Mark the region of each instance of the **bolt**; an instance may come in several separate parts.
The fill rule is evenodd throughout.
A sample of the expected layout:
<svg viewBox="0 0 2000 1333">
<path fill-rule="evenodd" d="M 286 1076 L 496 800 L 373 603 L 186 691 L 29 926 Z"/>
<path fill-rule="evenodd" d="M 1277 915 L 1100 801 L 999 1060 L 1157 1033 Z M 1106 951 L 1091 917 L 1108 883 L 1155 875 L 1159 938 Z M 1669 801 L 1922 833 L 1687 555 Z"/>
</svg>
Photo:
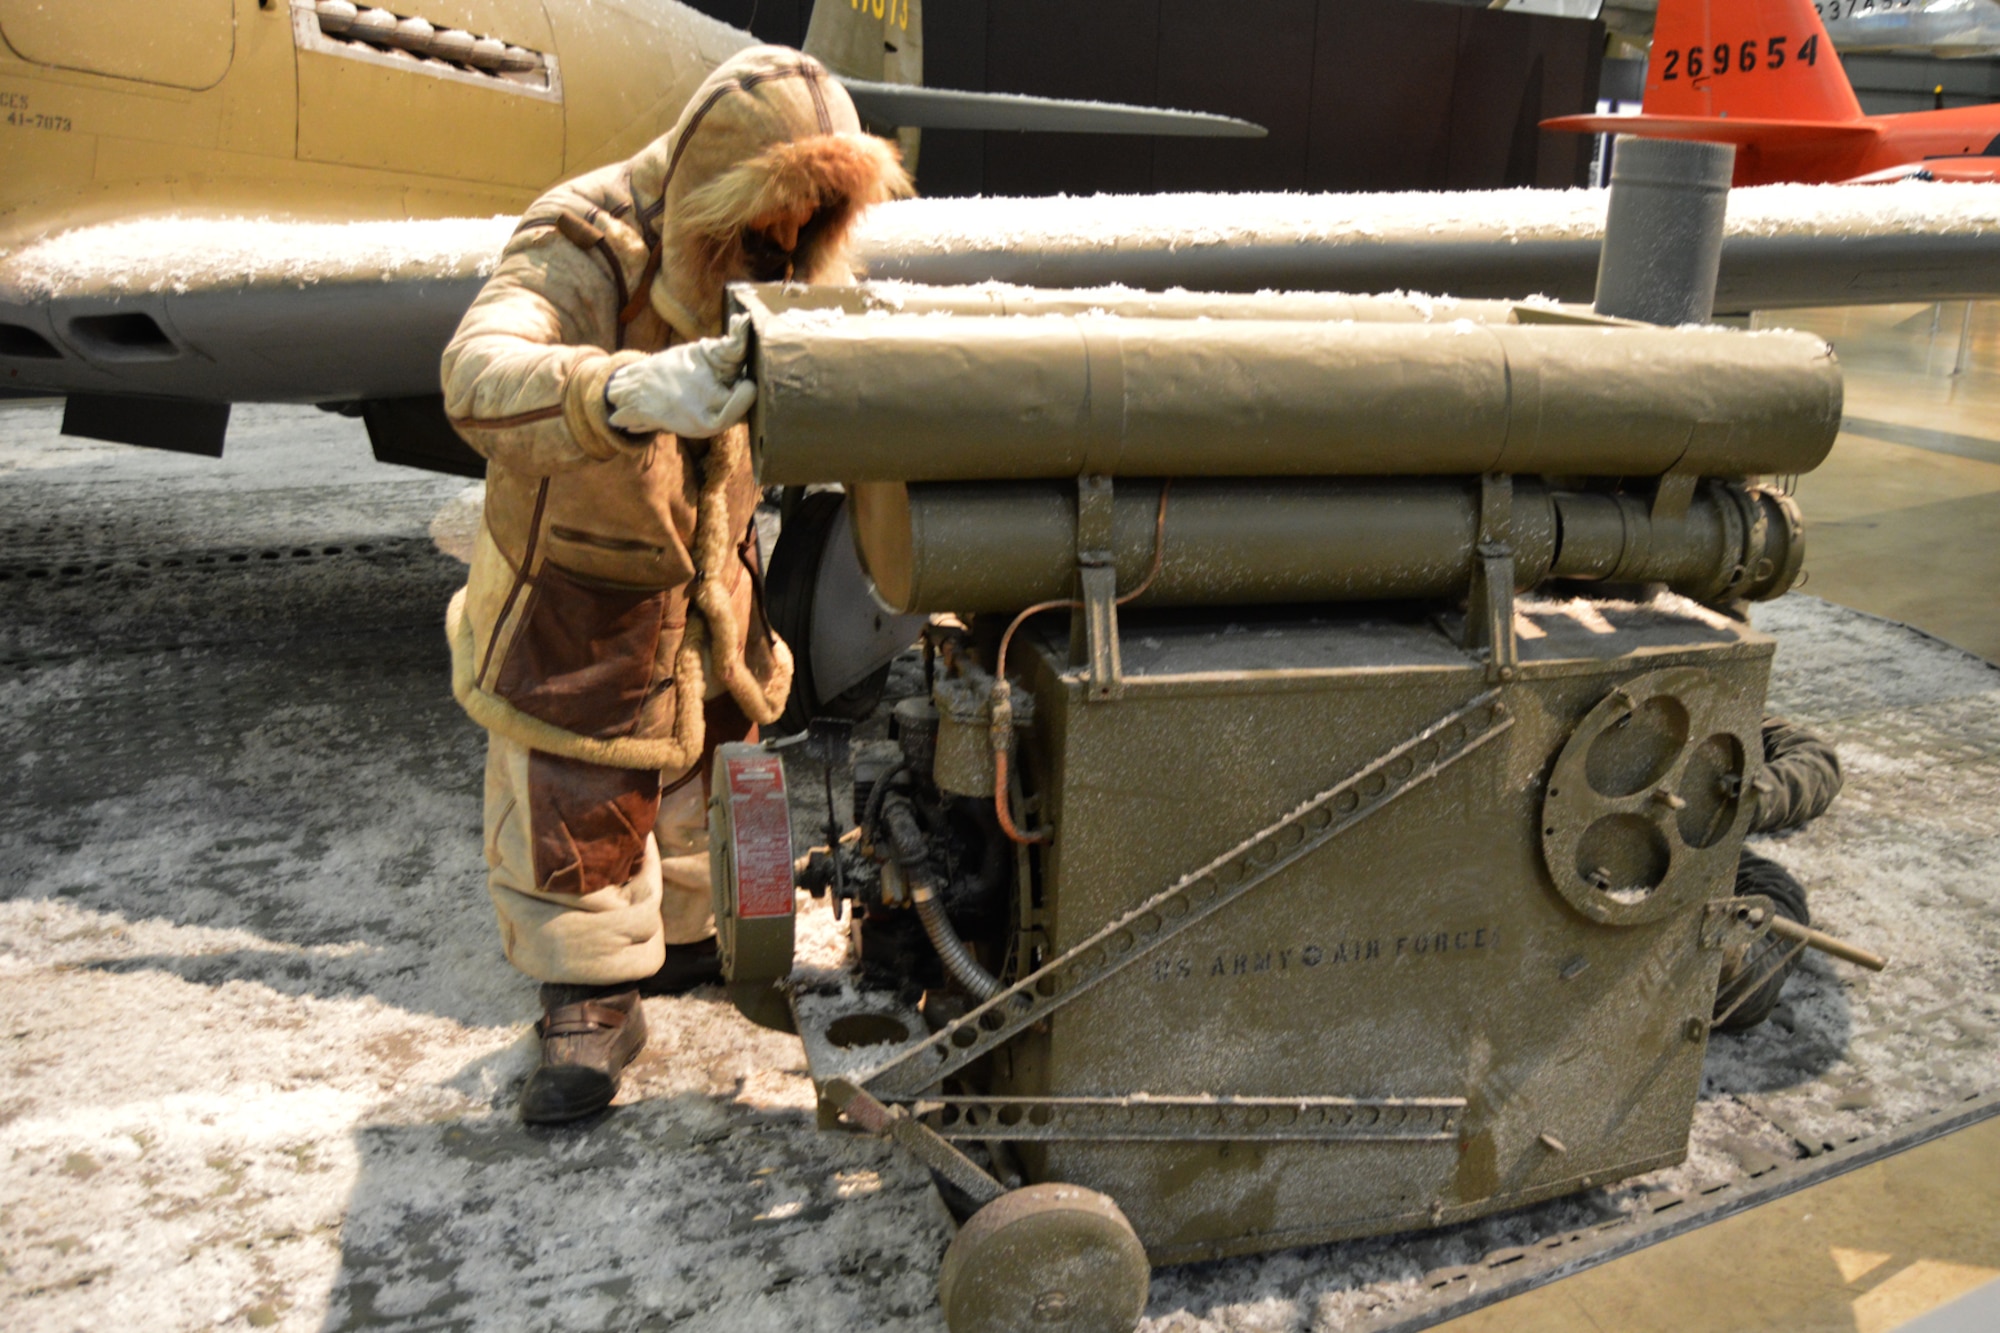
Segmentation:
<svg viewBox="0 0 2000 1333">
<path fill-rule="evenodd" d="M 1683 1030 L 1685 1038 L 1691 1042 L 1699 1042 L 1705 1037 L 1708 1027 L 1708 1021 L 1696 1015 L 1686 1020 Z"/>
<path fill-rule="evenodd" d="M 1057 1288 L 1038 1294 L 1031 1307 L 1031 1318 L 1038 1323 L 1059 1323 L 1066 1322 L 1070 1313 L 1070 1302 L 1066 1292 Z"/>
<path fill-rule="evenodd" d="M 1663 786 L 1653 792 L 1652 799 L 1670 810 L 1679 811 L 1687 806 L 1686 800 Z"/>
<path fill-rule="evenodd" d="M 1539 1137 L 1539 1142 L 1551 1151 L 1558 1154 L 1567 1153 L 1567 1147 L 1553 1134 L 1544 1132 Z"/>
</svg>

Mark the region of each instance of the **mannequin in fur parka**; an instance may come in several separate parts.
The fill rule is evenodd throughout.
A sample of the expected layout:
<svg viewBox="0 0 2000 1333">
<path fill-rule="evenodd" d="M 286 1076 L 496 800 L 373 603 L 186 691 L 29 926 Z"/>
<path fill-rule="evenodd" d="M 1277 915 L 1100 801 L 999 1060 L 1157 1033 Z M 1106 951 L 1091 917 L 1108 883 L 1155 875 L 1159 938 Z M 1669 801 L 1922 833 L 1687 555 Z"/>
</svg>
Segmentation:
<svg viewBox="0 0 2000 1333">
<path fill-rule="evenodd" d="M 843 242 L 862 209 L 911 189 L 892 146 L 864 134 L 845 91 L 810 56 L 762 46 L 736 54 L 704 82 L 672 131 L 631 159 L 558 186 L 532 205 L 443 356 L 445 407 L 459 433 L 489 461 L 485 512 L 468 579 L 447 612 L 455 697 L 489 733 L 484 825 L 490 887 L 508 960 L 543 983 L 542 1062 L 523 1093 L 523 1117 L 541 1122 L 586 1116 L 612 1100 L 622 1067 L 644 1042 L 640 983 L 675 989 L 714 976 L 705 830 L 705 760 L 717 743 L 746 738 L 784 709 L 792 658 L 762 617 L 754 512 L 759 494 L 742 417 L 755 390 L 733 385 L 743 346 L 722 328 L 725 284 L 740 280 L 852 281 Z M 695 410 L 670 410 L 694 387 Z"/>
</svg>

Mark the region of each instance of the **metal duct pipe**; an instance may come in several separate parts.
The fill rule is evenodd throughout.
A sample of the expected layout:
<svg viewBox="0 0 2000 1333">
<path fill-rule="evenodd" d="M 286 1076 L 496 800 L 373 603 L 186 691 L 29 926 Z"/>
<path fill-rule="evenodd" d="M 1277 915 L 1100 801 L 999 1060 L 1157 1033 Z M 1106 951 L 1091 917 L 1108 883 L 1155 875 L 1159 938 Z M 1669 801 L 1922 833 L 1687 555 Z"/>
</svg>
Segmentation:
<svg viewBox="0 0 2000 1333">
<path fill-rule="evenodd" d="M 1160 573 L 1137 606 L 1184 606 L 1452 597 L 1466 592 L 1476 563 L 1479 487 L 1475 481 L 1179 481 L 1169 497 Z M 1700 601 L 1778 596 L 1794 582 L 1803 554 L 1796 508 L 1783 496 L 1720 482 L 1702 484 L 1681 514 L 1665 518 L 1639 495 L 1553 491 L 1539 481 L 1516 479 L 1512 523 L 1518 587 L 1525 590 L 1551 577 L 1659 582 Z M 884 601 L 901 612 L 1002 612 L 1073 594 L 1076 563 L 1076 488 L 1062 483 L 876 485 L 850 488 L 859 557 Z M 1111 547 L 1121 588 L 1137 587 L 1153 560 L 1158 482 L 1119 483 L 1114 497 Z"/>
<path fill-rule="evenodd" d="M 1475 475 L 1484 472 L 1601 476 L 1798 474 L 1813 469 L 1828 452 L 1840 424 L 1841 374 L 1829 348 L 1811 335 L 1653 328 L 1125 318 L 1088 315 L 985 318 L 906 314 L 847 317 L 812 311 L 790 316 L 752 309 L 757 328 L 752 368 L 761 389 L 753 420 L 764 483 L 1020 480 L 1095 474 L 1150 477 Z"/>
<path fill-rule="evenodd" d="M 1618 135 L 1615 141 L 1612 175 L 1594 305 L 1598 313 L 1667 326 L 1707 323 L 1712 315 L 1720 266 L 1727 198 L 1735 156 L 1734 145 Z"/>
</svg>

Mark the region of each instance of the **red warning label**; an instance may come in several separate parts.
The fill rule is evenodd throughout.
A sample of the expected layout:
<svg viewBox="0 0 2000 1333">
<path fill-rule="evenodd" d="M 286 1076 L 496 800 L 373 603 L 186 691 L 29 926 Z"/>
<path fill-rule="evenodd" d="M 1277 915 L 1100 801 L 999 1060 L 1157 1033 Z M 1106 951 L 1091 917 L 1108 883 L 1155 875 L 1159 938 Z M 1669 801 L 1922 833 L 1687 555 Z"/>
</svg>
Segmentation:
<svg viewBox="0 0 2000 1333">
<path fill-rule="evenodd" d="M 795 907 L 788 811 L 782 761 L 772 754 L 726 756 L 734 855 L 738 918 L 764 918 L 789 916 Z"/>
</svg>

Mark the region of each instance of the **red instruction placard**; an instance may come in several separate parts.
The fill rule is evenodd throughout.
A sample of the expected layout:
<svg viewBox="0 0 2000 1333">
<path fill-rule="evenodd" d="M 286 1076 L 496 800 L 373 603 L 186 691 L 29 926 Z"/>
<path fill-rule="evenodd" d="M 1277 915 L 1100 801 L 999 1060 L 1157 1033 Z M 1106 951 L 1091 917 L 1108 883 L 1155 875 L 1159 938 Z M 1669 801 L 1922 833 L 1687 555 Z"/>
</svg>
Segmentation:
<svg viewBox="0 0 2000 1333">
<path fill-rule="evenodd" d="M 791 915 L 794 907 L 794 888 L 787 802 L 782 761 L 774 755 L 729 755 L 725 759 L 731 809 L 732 845 L 737 893 L 738 918 L 767 918 Z"/>
</svg>

